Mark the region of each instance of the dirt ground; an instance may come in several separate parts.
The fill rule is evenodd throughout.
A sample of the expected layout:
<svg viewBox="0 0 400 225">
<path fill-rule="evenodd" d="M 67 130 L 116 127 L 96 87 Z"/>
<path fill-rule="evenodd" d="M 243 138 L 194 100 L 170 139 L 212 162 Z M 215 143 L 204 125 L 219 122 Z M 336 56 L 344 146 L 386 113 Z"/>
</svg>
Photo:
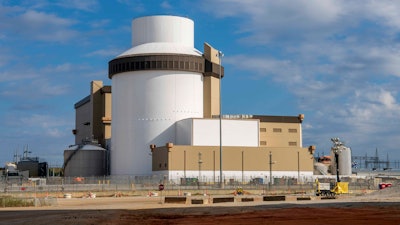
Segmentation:
<svg viewBox="0 0 400 225">
<path fill-rule="evenodd" d="M 219 224 L 294 224 L 298 225 L 309 224 L 349 224 L 353 225 L 362 224 L 400 224 L 400 194 L 397 189 L 389 191 L 381 191 L 367 196 L 349 197 L 331 200 L 299 201 L 269 202 L 262 201 L 256 202 L 223 203 L 200 205 L 174 204 L 162 204 L 159 197 L 124 197 L 120 198 L 72 199 L 59 199 L 56 206 L 20 208 L 0 208 L 0 224 L 27 224 L 31 225 L 54 224 L 66 225 L 77 224 L 109 225 L 114 224 L 155 224 L 159 225 L 168 224 Z"/>
</svg>

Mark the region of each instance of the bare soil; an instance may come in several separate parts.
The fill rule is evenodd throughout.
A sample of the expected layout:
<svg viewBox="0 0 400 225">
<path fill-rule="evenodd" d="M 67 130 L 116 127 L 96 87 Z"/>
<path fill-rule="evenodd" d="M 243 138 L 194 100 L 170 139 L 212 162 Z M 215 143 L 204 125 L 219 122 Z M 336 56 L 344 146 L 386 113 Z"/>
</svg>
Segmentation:
<svg viewBox="0 0 400 225">
<path fill-rule="evenodd" d="M 161 204 L 160 198 L 136 197 L 81 199 L 58 199 L 58 206 L 19 208 L 6 208 L 0 209 L 0 224 L 27 224 L 31 225 L 54 224 L 110 225 L 115 224 L 155 224 L 159 225 L 168 224 L 219 224 L 294 224 L 298 225 L 309 224 L 349 224 L 353 225 L 362 224 L 400 224 L 400 194 L 396 188 L 391 190 L 382 191 L 369 195 L 330 200 L 271 202 L 252 202 L 222 203 L 205 205 Z"/>
</svg>

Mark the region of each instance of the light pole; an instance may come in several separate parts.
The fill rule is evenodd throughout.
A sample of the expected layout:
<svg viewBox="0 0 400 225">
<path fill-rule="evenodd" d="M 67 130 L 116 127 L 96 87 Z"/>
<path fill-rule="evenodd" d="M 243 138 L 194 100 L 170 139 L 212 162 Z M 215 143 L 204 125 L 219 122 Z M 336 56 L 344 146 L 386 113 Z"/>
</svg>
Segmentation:
<svg viewBox="0 0 400 225">
<path fill-rule="evenodd" d="M 331 140 L 333 143 L 332 150 L 335 156 L 336 168 L 337 183 L 341 181 L 339 175 L 339 154 L 342 152 L 343 148 L 343 143 L 338 139 L 340 138 L 331 138 Z"/>
<path fill-rule="evenodd" d="M 215 186 L 215 164 L 216 166 L 215 162 L 216 164 L 215 159 L 215 149 L 213 152 L 213 183 Z"/>
<path fill-rule="evenodd" d="M 270 150 L 269 155 L 269 165 L 270 179 L 269 186 L 269 190 L 271 190 L 272 180 L 272 163 L 273 165 L 272 158 L 272 153 Z"/>
<path fill-rule="evenodd" d="M 242 153 L 242 184 L 244 184 L 244 151 L 240 152 Z"/>
<path fill-rule="evenodd" d="M 297 151 L 297 163 L 298 169 L 297 167 L 298 171 L 298 177 L 297 182 L 300 183 L 300 162 L 299 151 Z"/>
<path fill-rule="evenodd" d="M 220 142 L 220 188 L 223 188 L 224 184 L 223 186 L 222 168 L 222 108 L 221 95 L 222 87 L 221 89 L 222 77 L 222 57 L 225 55 L 221 52 L 223 51 L 218 51 L 219 63 L 219 124 Z"/>
<path fill-rule="evenodd" d="M 198 184 L 198 188 L 200 188 L 201 171 L 202 157 L 201 159 L 202 155 L 200 151 L 198 154 L 199 173 Z"/>
<path fill-rule="evenodd" d="M 184 150 L 184 181 L 186 185 L 186 150 Z"/>
</svg>

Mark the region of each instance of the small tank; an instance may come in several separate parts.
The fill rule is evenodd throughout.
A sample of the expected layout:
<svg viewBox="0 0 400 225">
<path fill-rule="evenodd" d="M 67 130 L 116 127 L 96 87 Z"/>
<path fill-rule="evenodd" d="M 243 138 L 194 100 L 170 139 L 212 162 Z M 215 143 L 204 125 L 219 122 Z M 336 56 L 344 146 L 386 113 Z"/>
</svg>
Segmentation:
<svg viewBox="0 0 400 225">
<path fill-rule="evenodd" d="M 102 176 L 107 175 L 107 151 L 103 148 L 97 145 L 93 144 L 87 144 L 83 145 L 74 145 L 70 147 L 64 151 L 64 163 L 63 168 L 65 177 L 81 177 Z"/>
</svg>

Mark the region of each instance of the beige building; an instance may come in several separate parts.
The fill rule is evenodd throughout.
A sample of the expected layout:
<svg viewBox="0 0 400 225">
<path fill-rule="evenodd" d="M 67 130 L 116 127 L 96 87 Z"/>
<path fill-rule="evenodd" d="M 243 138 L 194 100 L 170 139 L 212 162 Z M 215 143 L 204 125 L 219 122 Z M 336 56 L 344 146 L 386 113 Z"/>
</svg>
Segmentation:
<svg viewBox="0 0 400 225">
<path fill-rule="evenodd" d="M 74 105 L 75 111 L 76 116 L 75 127 L 72 131 L 75 136 L 75 144 L 80 144 L 84 143 L 88 141 L 97 140 L 100 145 L 107 150 L 107 143 L 111 137 L 111 86 L 103 86 L 103 81 L 92 81 L 90 94 L 78 102 Z"/>
<path fill-rule="evenodd" d="M 311 146 L 302 148 L 301 125 L 304 116 L 301 114 L 298 116 L 253 116 L 249 115 L 250 118 L 240 120 L 256 120 L 259 125 L 259 142 L 258 146 L 222 146 L 222 172 L 224 180 L 248 181 L 253 178 L 261 178 L 268 181 L 271 177 L 279 177 L 308 178 L 313 176 L 313 164 L 314 160 L 313 155 L 315 147 Z M 220 146 L 182 145 L 176 145 L 167 142 L 165 146 L 150 146 L 153 158 L 152 167 L 154 173 L 167 175 L 170 179 L 178 181 L 183 178 L 198 178 L 202 181 L 207 182 L 218 182 L 220 175 Z M 223 119 L 224 122 L 228 120 L 237 120 L 239 119 Z"/>
</svg>

